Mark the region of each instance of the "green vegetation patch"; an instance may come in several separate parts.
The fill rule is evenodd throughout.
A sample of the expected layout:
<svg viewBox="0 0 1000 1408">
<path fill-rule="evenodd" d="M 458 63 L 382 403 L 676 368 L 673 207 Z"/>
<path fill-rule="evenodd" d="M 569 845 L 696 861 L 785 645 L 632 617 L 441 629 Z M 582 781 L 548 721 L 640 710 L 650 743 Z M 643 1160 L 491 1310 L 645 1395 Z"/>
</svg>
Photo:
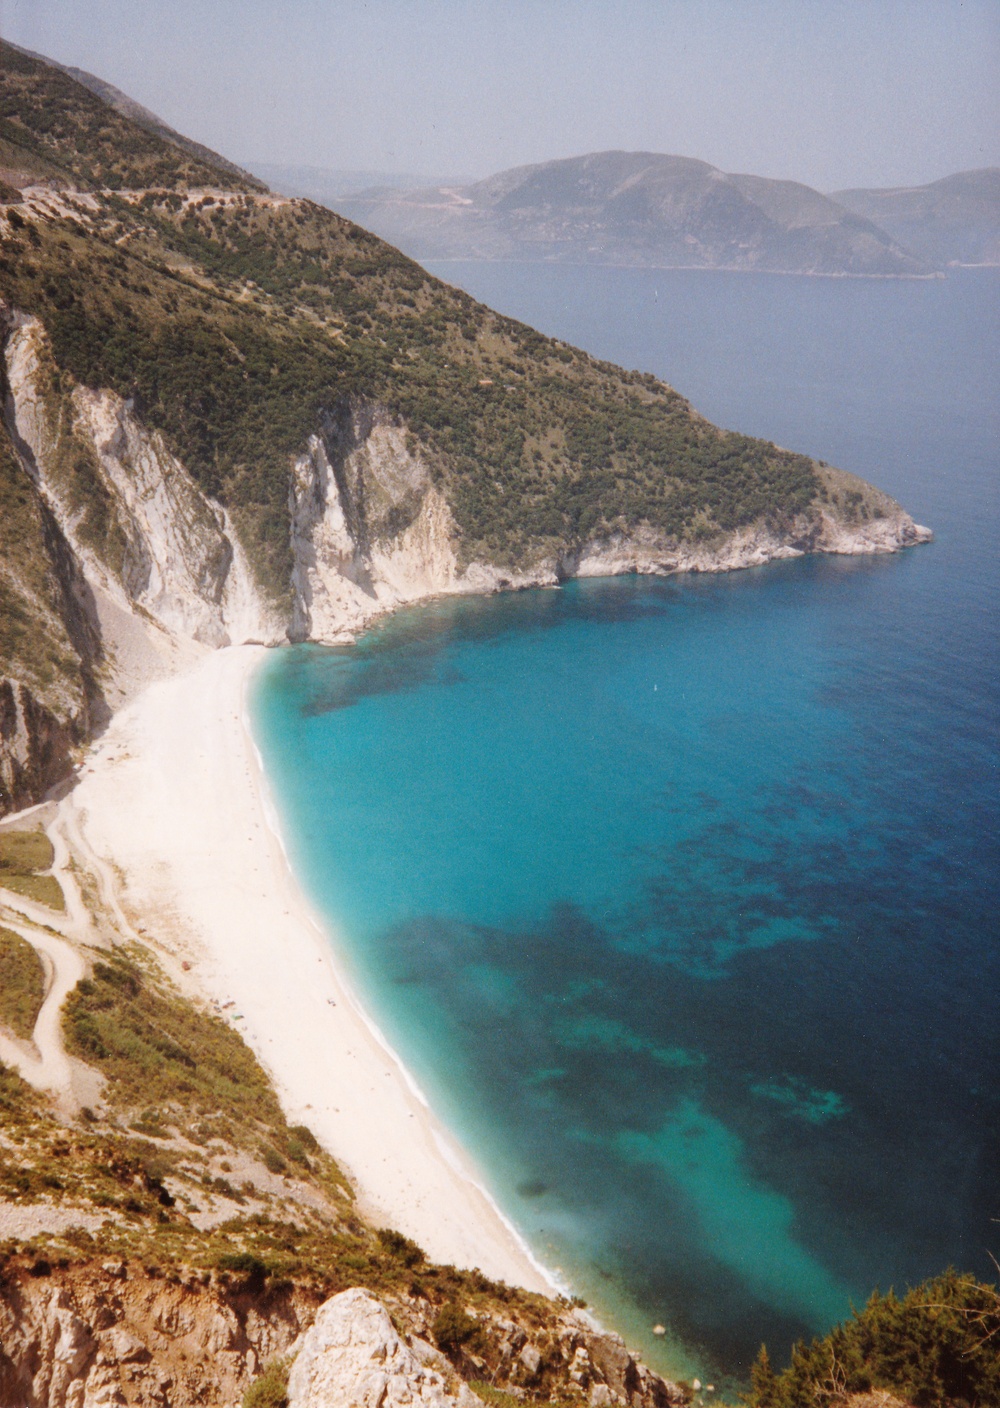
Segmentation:
<svg viewBox="0 0 1000 1408">
<path fill-rule="evenodd" d="M 50 867 L 54 859 L 51 844 L 43 831 L 37 830 L 28 831 L 13 830 L 0 833 L 0 886 L 57 910 L 65 910 L 65 898 L 60 884 L 53 876 L 36 873 Z"/>
<path fill-rule="evenodd" d="M 18 1073 L 0 1062 L 0 1113 L 5 1124 L 33 1110 L 36 1104 L 34 1094 Z"/>
<path fill-rule="evenodd" d="M 93 224 L 72 221 L 24 222 L 0 252 L 0 289 L 12 303 L 42 317 L 59 367 L 86 386 L 108 387 L 131 399 L 143 422 L 160 432 L 203 489 L 236 514 L 259 580 L 276 602 L 287 598 L 290 569 L 289 480 L 292 463 L 314 433 L 340 428 L 357 402 L 379 403 L 404 424 L 453 510 L 464 560 L 483 558 L 515 568 L 573 551 L 592 539 L 646 526 L 674 540 L 706 540 L 762 518 L 780 524 L 811 505 L 820 487 L 810 460 L 757 439 L 717 430 L 657 378 L 605 364 L 488 310 L 364 231 L 308 202 L 273 203 L 247 195 L 187 202 L 169 192 L 149 192 L 136 201 L 107 196 Z"/>
<path fill-rule="evenodd" d="M 17 934 L 5 928 L 0 928 L 0 1025 L 6 1027 L 22 1040 L 30 1040 L 45 993 L 45 975 L 40 959 L 30 944 Z"/>
<path fill-rule="evenodd" d="M 287 1408 L 288 1400 L 288 1382 L 290 1367 L 287 1360 L 279 1359 L 270 1362 L 259 1377 L 249 1386 L 242 1400 L 243 1408 Z"/>
<path fill-rule="evenodd" d="M 232 1142 L 229 1126 L 265 1130 L 285 1129 L 284 1117 L 268 1078 L 245 1043 L 223 1020 L 182 1000 L 144 954 L 144 963 L 119 950 L 96 962 L 91 978 L 83 979 L 67 1000 L 63 1018 L 69 1050 L 96 1068 L 108 1079 L 107 1097 L 117 1109 L 159 1112 L 161 1121 L 173 1112 L 187 1126 L 205 1121 L 202 1137 L 209 1137 L 221 1120 L 227 1127 L 225 1136 Z"/>
<path fill-rule="evenodd" d="M 54 852 L 51 841 L 41 828 L 28 830 L 13 829 L 0 832 L 0 874 L 11 872 L 26 874 L 51 868 L 54 860 Z"/>
<path fill-rule="evenodd" d="M 241 181 L 229 168 L 225 172 L 120 114 L 69 75 L 0 41 L 0 67 L 4 76 L 0 92 L 0 138 L 7 148 L 6 161 L 29 173 L 47 177 L 57 173 L 72 186 L 122 188 L 152 186 L 177 187 L 226 184 L 261 190 L 261 184 L 248 177 Z"/>
<path fill-rule="evenodd" d="M 443 1305 L 434 1320 L 432 1327 L 432 1333 L 435 1341 L 440 1349 L 450 1356 L 455 1356 L 463 1347 L 473 1350 L 482 1348 L 482 1335 L 478 1322 L 467 1314 L 460 1304 L 450 1301 Z"/>
<path fill-rule="evenodd" d="M 67 999 L 63 1019 L 68 1049 L 107 1077 L 105 1095 L 111 1105 L 134 1120 L 140 1130 L 167 1137 L 171 1127 L 198 1144 L 216 1138 L 256 1154 L 276 1173 L 311 1171 L 325 1178 L 343 1194 L 348 1186 L 333 1161 L 323 1154 L 308 1130 L 288 1126 L 271 1082 L 248 1046 L 224 1020 L 185 1001 L 156 968 L 151 957 L 118 950 L 103 957 Z"/>
<path fill-rule="evenodd" d="M 1000 1403 L 1000 1289 L 951 1270 L 897 1297 L 875 1293 L 863 1310 L 822 1338 L 794 1347 L 790 1367 L 776 1374 L 763 1347 L 752 1371 L 752 1390 L 745 1400 L 749 1408 L 831 1408 L 849 1395 L 884 1390 L 919 1408 L 983 1408 Z"/>
</svg>

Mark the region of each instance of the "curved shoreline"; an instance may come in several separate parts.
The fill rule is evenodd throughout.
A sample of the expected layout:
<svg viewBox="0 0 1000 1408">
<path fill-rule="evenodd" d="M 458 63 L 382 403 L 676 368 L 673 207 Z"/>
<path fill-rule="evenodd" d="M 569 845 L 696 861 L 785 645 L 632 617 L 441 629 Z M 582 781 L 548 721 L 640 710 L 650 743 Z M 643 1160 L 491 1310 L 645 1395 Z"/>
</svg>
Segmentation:
<svg viewBox="0 0 1000 1408">
<path fill-rule="evenodd" d="M 79 784 L 59 805 L 70 813 L 86 848 L 120 876 L 122 907 L 138 939 L 153 947 L 178 985 L 209 1003 L 238 1029 L 271 1075 L 290 1120 L 307 1124 L 355 1182 L 360 1212 L 376 1224 L 393 1226 L 418 1242 L 429 1257 L 550 1295 L 561 1289 L 490 1197 L 468 1157 L 432 1111 L 416 1083 L 357 999 L 339 965 L 330 934 L 306 900 L 292 871 L 246 712 L 246 688 L 267 649 L 248 645 L 211 652 L 183 675 L 152 685 L 118 716 L 86 758 Z"/>
</svg>

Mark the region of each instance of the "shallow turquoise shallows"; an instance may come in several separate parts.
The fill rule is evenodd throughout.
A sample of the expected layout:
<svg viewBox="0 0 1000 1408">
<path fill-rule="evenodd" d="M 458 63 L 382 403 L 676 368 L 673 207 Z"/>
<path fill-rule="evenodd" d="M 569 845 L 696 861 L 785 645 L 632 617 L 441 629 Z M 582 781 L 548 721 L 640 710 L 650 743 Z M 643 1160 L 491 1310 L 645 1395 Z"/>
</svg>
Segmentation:
<svg viewBox="0 0 1000 1408">
<path fill-rule="evenodd" d="M 881 483 L 938 532 L 936 543 L 892 558 L 802 559 L 728 576 L 594 581 L 512 596 L 439 602 L 398 613 L 349 649 L 298 647 L 271 656 L 255 687 L 254 722 L 298 874 L 344 943 L 343 958 L 370 1008 L 439 1111 L 476 1157 L 494 1194 L 546 1262 L 662 1365 L 740 1379 L 763 1338 L 781 1359 L 795 1337 L 825 1329 L 878 1286 L 902 1286 L 953 1264 L 988 1275 L 1000 1208 L 998 838 L 998 419 L 991 396 L 998 351 L 996 271 L 959 271 L 941 283 L 875 283 L 502 266 L 454 266 L 441 273 L 548 331 L 668 377 L 711 417 L 815 453 Z M 649 1334 L 658 1321 L 671 1330 L 665 1345 Z"/>
</svg>

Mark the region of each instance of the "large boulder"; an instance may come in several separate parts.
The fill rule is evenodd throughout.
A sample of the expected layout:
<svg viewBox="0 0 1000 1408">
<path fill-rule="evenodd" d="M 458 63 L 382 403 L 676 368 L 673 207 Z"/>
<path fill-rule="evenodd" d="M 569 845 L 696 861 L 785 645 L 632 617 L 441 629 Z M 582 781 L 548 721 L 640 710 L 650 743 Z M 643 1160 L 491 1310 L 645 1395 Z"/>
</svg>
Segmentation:
<svg viewBox="0 0 1000 1408">
<path fill-rule="evenodd" d="M 479 1399 L 456 1377 L 428 1364 L 426 1355 L 420 1357 L 398 1334 L 384 1306 L 363 1289 L 356 1288 L 338 1294 L 322 1305 L 312 1326 L 291 1349 L 294 1359 L 288 1382 L 288 1408 L 483 1408 Z"/>
</svg>

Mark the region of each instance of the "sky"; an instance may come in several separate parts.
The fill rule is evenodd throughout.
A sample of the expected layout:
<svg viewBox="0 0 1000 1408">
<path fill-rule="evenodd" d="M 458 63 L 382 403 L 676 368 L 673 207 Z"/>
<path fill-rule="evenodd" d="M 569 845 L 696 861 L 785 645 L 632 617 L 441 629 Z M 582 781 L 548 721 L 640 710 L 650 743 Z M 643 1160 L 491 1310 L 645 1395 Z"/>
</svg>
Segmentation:
<svg viewBox="0 0 1000 1408">
<path fill-rule="evenodd" d="M 701 158 L 724 169 L 799 180 L 821 189 L 922 183 L 959 170 L 1000 164 L 1000 0 L 282 0 L 0 0 L 0 36 L 112 81 L 176 128 L 236 161 L 417 174 L 441 179 L 485 176 L 507 167 L 607 149 L 660 151 Z"/>
</svg>

